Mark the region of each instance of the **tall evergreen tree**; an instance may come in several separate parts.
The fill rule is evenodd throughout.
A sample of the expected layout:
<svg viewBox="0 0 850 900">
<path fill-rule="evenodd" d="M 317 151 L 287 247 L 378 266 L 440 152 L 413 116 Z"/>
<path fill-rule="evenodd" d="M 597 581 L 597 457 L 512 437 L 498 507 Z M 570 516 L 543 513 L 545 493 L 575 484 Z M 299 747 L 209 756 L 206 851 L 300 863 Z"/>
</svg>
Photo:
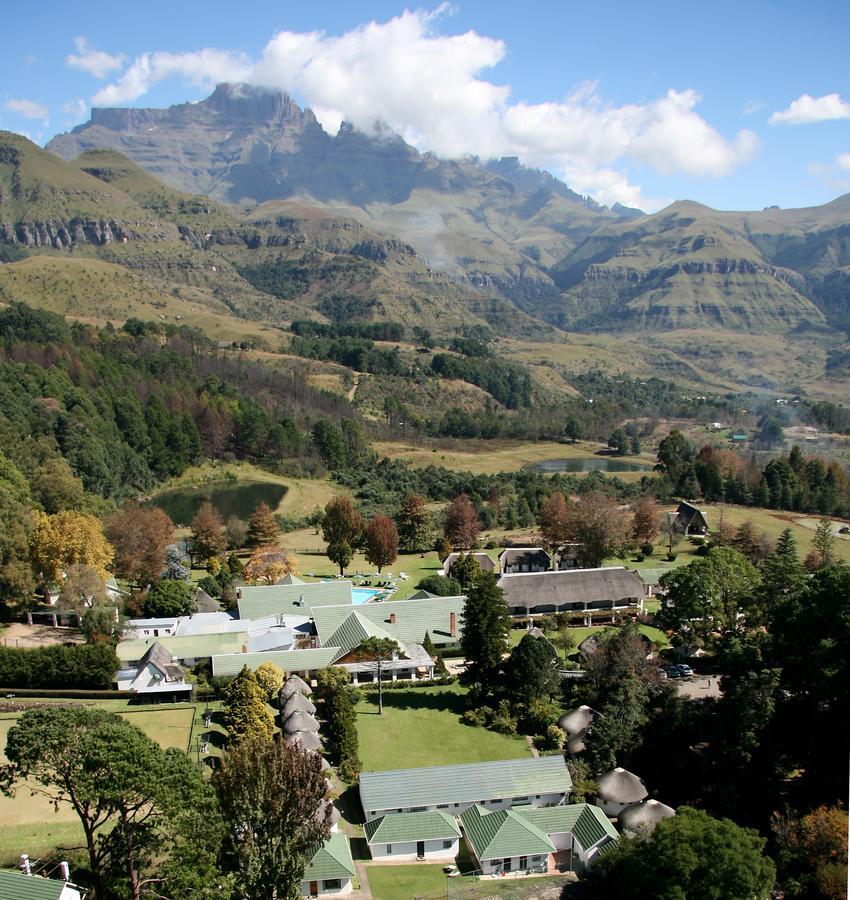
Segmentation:
<svg viewBox="0 0 850 900">
<path fill-rule="evenodd" d="M 505 665 L 505 681 L 508 692 L 516 701 L 527 704 L 536 699 L 547 700 L 557 693 L 560 687 L 560 678 L 557 665 L 557 657 L 554 647 L 546 638 L 541 638 L 526 634 L 512 651 Z"/>
<path fill-rule="evenodd" d="M 336 686 L 325 699 L 324 712 L 327 722 L 325 733 L 331 754 L 340 776 L 344 781 L 351 782 L 356 778 L 361 768 L 355 707 L 352 699 L 351 690 L 347 685 L 341 684 Z"/>
<path fill-rule="evenodd" d="M 399 548 L 406 553 L 422 553 L 431 549 L 434 541 L 434 534 L 431 517 L 424 499 L 420 494 L 413 493 L 408 495 L 398 512 L 395 519 L 398 532 Z"/>
<path fill-rule="evenodd" d="M 246 665 L 224 691 L 223 720 L 231 744 L 236 744 L 248 737 L 257 737 L 263 740 L 270 740 L 274 733 L 274 721 L 267 704 L 267 695 L 258 682 L 255 674 Z"/>
<path fill-rule="evenodd" d="M 484 573 L 478 581 L 469 589 L 462 617 L 462 634 L 460 644 L 468 665 L 461 676 L 462 683 L 476 687 L 483 694 L 492 694 L 498 686 L 503 655 L 507 649 L 510 616 L 502 589 L 498 587 L 494 573 Z"/>
</svg>

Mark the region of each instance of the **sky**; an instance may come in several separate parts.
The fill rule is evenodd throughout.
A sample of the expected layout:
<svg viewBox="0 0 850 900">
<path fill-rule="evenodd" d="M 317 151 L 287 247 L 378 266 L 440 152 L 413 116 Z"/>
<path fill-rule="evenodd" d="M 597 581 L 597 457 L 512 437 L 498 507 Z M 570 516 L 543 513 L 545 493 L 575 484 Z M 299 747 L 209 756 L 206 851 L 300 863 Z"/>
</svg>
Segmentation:
<svg viewBox="0 0 850 900">
<path fill-rule="evenodd" d="M 713 3 L 546 0 L 459 0 L 449 3 L 253 0 L 245 4 L 207 0 L 202 5 L 152 0 L 137 4 L 44 1 L 38 4 L 18 4 L 4 13 L 0 41 L 4 69 L 0 92 L 0 128 L 20 132 L 39 143 L 88 119 L 91 106 L 162 106 L 204 98 L 219 81 L 242 81 L 286 90 L 303 106 L 310 106 L 332 134 L 344 119 L 367 131 L 383 121 L 417 147 L 447 158 L 517 156 L 526 164 L 547 169 L 578 191 L 609 205 L 616 202 L 653 211 L 677 199 L 692 199 L 720 209 L 812 206 L 850 191 L 850 5 L 844 0 L 717 0 Z"/>
</svg>

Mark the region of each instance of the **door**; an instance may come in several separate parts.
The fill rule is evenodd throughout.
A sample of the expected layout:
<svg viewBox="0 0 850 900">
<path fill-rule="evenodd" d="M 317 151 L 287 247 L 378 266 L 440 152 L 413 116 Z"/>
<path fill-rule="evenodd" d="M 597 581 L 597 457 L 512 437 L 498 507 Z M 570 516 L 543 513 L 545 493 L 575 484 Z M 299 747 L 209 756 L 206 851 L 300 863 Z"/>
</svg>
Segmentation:
<svg viewBox="0 0 850 900">
<path fill-rule="evenodd" d="M 425 854 L 425 841 L 417 841 L 417 857 L 424 858 Z"/>
<path fill-rule="evenodd" d="M 503 869 L 506 873 L 512 871 L 512 858 L 505 858 L 503 861 Z"/>
<path fill-rule="evenodd" d="M 521 856 L 519 859 L 518 867 L 521 871 L 528 868 L 528 861 L 526 856 Z"/>
<path fill-rule="evenodd" d="M 311 881 L 309 885 L 309 890 L 310 896 L 317 897 L 319 892 L 318 889 L 318 881 Z"/>
</svg>

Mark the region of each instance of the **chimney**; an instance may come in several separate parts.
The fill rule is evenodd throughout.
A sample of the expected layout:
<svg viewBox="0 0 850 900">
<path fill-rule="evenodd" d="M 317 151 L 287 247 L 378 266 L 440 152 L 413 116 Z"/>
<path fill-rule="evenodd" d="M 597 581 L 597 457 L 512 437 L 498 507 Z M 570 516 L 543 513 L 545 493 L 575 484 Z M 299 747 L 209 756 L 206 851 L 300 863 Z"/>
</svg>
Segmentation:
<svg viewBox="0 0 850 900">
<path fill-rule="evenodd" d="M 456 637 L 456 613 L 451 611 L 450 616 L 450 622 L 449 633 L 451 637 Z"/>
<path fill-rule="evenodd" d="M 244 654 L 248 653 L 248 648 L 247 644 L 243 644 L 241 650 L 242 653 Z"/>
<path fill-rule="evenodd" d="M 68 861 L 61 861 L 59 865 L 62 877 L 65 882 L 70 882 L 70 869 Z"/>
<path fill-rule="evenodd" d="M 394 612 L 390 612 L 389 620 L 390 624 L 395 624 L 396 622 L 396 615 Z"/>
<path fill-rule="evenodd" d="M 236 596 L 238 600 L 242 600 L 242 592 L 241 588 L 237 588 L 236 592 Z"/>
<path fill-rule="evenodd" d="M 19 868 L 23 874 L 27 876 L 31 875 L 31 868 L 28 854 L 20 854 L 20 859 Z"/>
</svg>

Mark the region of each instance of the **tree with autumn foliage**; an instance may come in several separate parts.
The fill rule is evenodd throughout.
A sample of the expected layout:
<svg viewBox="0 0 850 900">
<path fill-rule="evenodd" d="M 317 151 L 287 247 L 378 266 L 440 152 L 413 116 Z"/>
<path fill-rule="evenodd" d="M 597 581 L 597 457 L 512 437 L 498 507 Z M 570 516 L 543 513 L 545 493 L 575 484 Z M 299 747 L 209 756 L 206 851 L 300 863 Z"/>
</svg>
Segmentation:
<svg viewBox="0 0 850 900">
<path fill-rule="evenodd" d="M 288 555 L 284 550 L 277 546 L 259 547 L 253 551 L 244 571 L 246 580 L 253 582 L 262 581 L 269 585 L 274 584 L 287 575 L 298 573 L 297 559 Z"/>
<path fill-rule="evenodd" d="M 821 806 L 799 819 L 793 814 L 773 814 L 772 829 L 778 848 L 779 875 L 778 882 L 788 897 L 828 898 L 828 900 L 842 900 L 847 896 L 846 889 L 848 854 L 848 813 L 841 808 Z"/>
<path fill-rule="evenodd" d="M 261 502 L 252 514 L 249 520 L 246 545 L 251 548 L 267 546 L 277 544 L 281 534 L 280 528 L 270 508 L 267 503 Z"/>
<path fill-rule="evenodd" d="M 447 510 L 444 531 L 445 537 L 454 548 L 472 548 L 477 543 L 481 528 L 480 520 L 476 510 L 469 497 L 465 494 L 461 494 L 452 501 Z"/>
<path fill-rule="evenodd" d="M 365 530 L 365 558 L 368 563 L 376 565 L 380 574 L 384 566 L 392 565 L 398 557 L 399 537 L 395 523 L 388 516 L 378 514 L 368 524 Z"/>
<path fill-rule="evenodd" d="M 59 583 L 64 572 L 77 563 L 93 567 L 104 580 L 107 576 L 107 568 L 111 564 L 114 554 L 113 546 L 106 539 L 100 522 L 96 517 L 67 510 L 52 515 L 36 512 L 31 541 L 31 559 L 36 576 L 44 583 Z"/>
<path fill-rule="evenodd" d="M 224 523 L 218 511 L 210 502 L 203 502 L 191 523 L 191 536 L 192 550 L 195 557 L 201 560 L 206 560 L 217 556 L 226 549 L 227 543 L 224 527 Z"/>
<path fill-rule="evenodd" d="M 107 525 L 106 533 L 115 550 L 114 567 L 117 574 L 137 584 L 152 582 L 159 577 L 164 565 L 167 546 L 174 541 L 174 524 L 165 511 L 155 506 L 145 507 L 129 503 L 112 515 Z"/>
<path fill-rule="evenodd" d="M 246 738 L 255 738 L 263 740 L 271 740 L 275 732 L 274 719 L 268 706 L 266 693 L 259 683 L 255 674 L 246 665 L 224 690 L 222 722 L 227 730 L 230 743 L 235 744 Z"/>
<path fill-rule="evenodd" d="M 657 504 L 654 499 L 646 497 L 638 500 L 633 507 L 632 530 L 632 537 L 637 545 L 643 545 L 654 544 L 659 534 L 659 528 L 660 514 Z"/>
<path fill-rule="evenodd" d="M 538 515 L 538 522 L 543 542 L 552 549 L 556 549 L 569 541 L 568 512 L 568 502 L 563 494 L 559 492 L 554 492 L 541 504 Z"/>
<path fill-rule="evenodd" d="M 623 551 L 631 542 L 631 526 L 629 514 L 621 509 L 614 500 L 598 492 L 590 492 L 580 496 L 576 501 L 567 503 L 566 533 L 567 540 L 581 545 L 584 566 L 599 567 L 605 558 Z"/>
<path fill-rule="evenodd" d="M 406 553 L 424 553 L 432 548 L 434 540 L 434 534 L 431 516 L 427 508 L 425 500 L 420 494 L 412 493 L 407 496 L 395 518 L 399 540 L 399 548 Z"/>
<path fill-rule="evenodd" d="M 344 574 L 346 566 L 350 563 L 354 553 L 354 546 L 360 541 L 364 528 L 364 521 L 360 513 L 356 510 L 350 497 L 344 495 L 333 498 L 326 506 L 322 524 L 323 537 L 327 544 L 327 556 L 340 567 L 340 576 Z"/>
</svg>

